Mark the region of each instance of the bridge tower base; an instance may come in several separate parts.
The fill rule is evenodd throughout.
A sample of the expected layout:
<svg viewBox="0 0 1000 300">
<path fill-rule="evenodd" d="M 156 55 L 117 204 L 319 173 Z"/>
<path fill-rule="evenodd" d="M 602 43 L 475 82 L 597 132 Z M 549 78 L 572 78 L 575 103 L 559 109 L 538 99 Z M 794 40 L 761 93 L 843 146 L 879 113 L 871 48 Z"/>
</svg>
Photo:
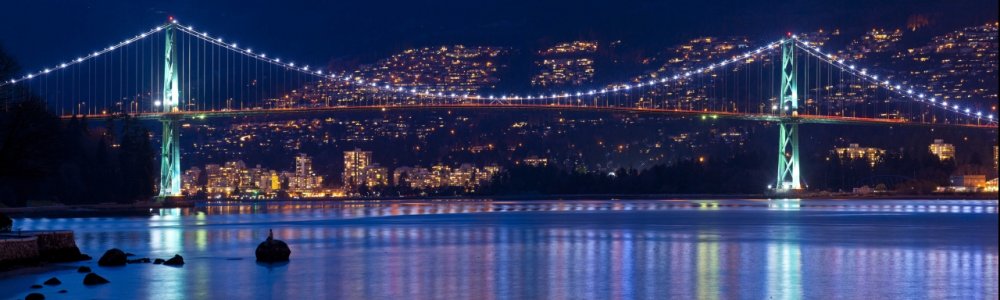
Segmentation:
<svg viewBox="0 0 1000 300">
<path fill-rule="evenodd" d="M 799 124 L 793 120 L 783 121 L 779 123 L 779 144 L 777 180 L 775 187 L 776 191 L 781 192 L 788 192 L 802 189 L 800 178 L 799 151 L 799 141 L 798 136 L 799 128 Z"/>
<path fill-rule="evenodd" d="M 161 163 L 161 171 L 158 200 L 163 201 L 165 198 L 181 196 L 180 160 L 179 141 L 180 137 L 179 126 L 179 120 L 165 116 L 161 121 L 163 128 L 161 155 L 160 159 Z"/>
</svg>

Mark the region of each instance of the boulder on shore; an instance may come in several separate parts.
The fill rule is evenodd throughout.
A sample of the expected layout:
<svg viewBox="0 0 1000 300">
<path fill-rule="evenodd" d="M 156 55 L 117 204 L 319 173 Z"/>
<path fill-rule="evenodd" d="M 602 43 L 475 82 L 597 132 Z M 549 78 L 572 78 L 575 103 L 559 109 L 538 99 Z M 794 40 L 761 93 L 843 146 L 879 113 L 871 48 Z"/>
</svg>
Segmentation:
<svg viewBox="0 0 1000 300">
<path fill-rule="evenodd" d="M 62 284 L 61 283 L 61 282 L 58 278 L 54 277 L 52 277 L 44 282 L 43 284 L 53 286 Z"/>
<path fill-rule="evenodd" d="M 185 263 L 183 259 L 184 258 L 179 255 L 175 254 L 175 256 L 169 259 L 168 259 L 162 263 L 163 265 L 174 266 L 181 266 L 185 264 Z"/>
<path fill-rule="evenodd" d="M 112 248 L 114 249 L 107 250 L 98 261 L 98 266 L 124 266 L 127 262 L 127 257 L 125 252 L 116 248 Z"/>
<path fill-rule="evenodd" d="M 39 293 L 30 293 L 32 294 L 28 294 L 25 298 L 25 300 L 44 300 L 45 298 L 45 296 L 43 294 Z"/>
<path fill-rule="evenodd" d="M 286 243 L 282 241 L 273 239 L 273 231 L 271 231 L 266 240 L 258 245 L 255 252 L 256 258 L 258 262 L 281 262 L 288 261 L 291 252 L 290 249 Z"/>
<path fill-rule="evenodd" d="M 106 279 L 94 273 L 88 273 L 83 280 L 83 284 L 86 285 L 92 285 L 105 284 L 110 282 Z"/>
</svg>

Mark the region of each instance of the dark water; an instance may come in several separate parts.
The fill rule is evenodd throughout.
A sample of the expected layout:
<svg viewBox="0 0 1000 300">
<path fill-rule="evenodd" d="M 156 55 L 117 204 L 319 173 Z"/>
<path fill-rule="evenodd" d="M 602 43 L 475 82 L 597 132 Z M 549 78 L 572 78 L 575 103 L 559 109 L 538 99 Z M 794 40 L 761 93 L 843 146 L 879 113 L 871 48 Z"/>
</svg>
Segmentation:
<svg viewBox="0 0 1000 300">
<path fill-rule="evenodd" d="M 211 204 L 197 208 L 160 210 L 161 215 L 147 218 L 18 219 L 15 224 L 25 230 L 74 229 L 80 249 L 96 257 L 113 246 L 145 257 L 184 256 L 188 264 L 180 268 L 148 264 L 111 268 L 96 267 L 96 261 L 84 262 L 113 283 L 86 288 L 72 265 L 0 275 L 0 298 L 19 298 L 32 291 L 28 287 L 56 275 L 64 285 L 40 289 L 50 299 L 360 299 L 807 299 L 998 299 L 998 226 L 997 201 L 865 201 L 724 200 L 716 201 L 643 201 L 549 201 L 325 202 L 242 205 Z M 253 250 L 271 228 L 292 247 L 292 262 L 271 267 L 254 263 Z M 67 288 L 68 294 L 54 293 Z"/>
</svg>

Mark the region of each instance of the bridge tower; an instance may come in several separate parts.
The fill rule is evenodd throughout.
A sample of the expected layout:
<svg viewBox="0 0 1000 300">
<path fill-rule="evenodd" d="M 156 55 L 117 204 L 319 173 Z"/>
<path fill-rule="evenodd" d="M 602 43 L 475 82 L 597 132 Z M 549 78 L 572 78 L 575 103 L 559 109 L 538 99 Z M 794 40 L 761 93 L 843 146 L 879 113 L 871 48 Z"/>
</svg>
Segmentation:
<svg viewBox="0 0 1000 300">
<path fill-rule="evenodd" d="M 180 160 L 179 141 L 180 136 L 179 129 L 179 118 L 170 114 L 179 111 L 178 107 L 180 95 L 179 80 L 178 60 L 175 35 L 175 25 L 171 23 L 165 27 L 165 54 L 162 98 L 160 102 L 163 114 L 161 121 L 163 129 L 162 139 L 159 196 L 160 201 L 168 197 L 181 196 Z"/>
<path fill-rule="evenodd" d="M 797 66 L 795 62 L 795 40 L 790 38 L 783 41 L 781 45 L 782 57 L 782 73 L 778 113 L 780 118 L 779 125 L 778 163 L 777 176 L 775 188 L 777 192 L 790 192 L 802 189 L 800 177 L 799 135 L 797 81 Z"/>
</svg>

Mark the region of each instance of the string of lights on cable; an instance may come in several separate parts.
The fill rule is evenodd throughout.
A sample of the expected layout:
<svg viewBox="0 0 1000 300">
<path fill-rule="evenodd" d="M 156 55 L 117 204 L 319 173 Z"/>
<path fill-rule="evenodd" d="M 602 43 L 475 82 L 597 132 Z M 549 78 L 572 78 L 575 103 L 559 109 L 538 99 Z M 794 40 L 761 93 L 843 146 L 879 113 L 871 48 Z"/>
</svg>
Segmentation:
<svg viewBox="0 0 1000 300">
<path fill-rule="evenodd" d="M 980 111 L 973 112 L 969 107 L 964 108 L 957 104 L 950 104 L 945 100 L 939 101 L 934 97 L 927 96 L 927 94 L 917 91 L 911 86 L 903 86 L 899 84 L 894 84 L 890 81 L 876 74 L 869 72 L 867 68 L 860 68 L 841 58 L 829 53 L 823 53 L 821 49 L 817 46 L 812 46 L 798 38 L 797 36 L 793 36 L 792 38 L 796 46 L 816 58 L 824 61 L 836 67 L 840 70 L 862 78 L 869 82 L 880 86 L 905 98 L 960 114 L 972 118 L 981 119 L 985 118 L 992 123 L 996 122 L 995 116 L 991 114 L 986 116 Z"/>
</svg>

